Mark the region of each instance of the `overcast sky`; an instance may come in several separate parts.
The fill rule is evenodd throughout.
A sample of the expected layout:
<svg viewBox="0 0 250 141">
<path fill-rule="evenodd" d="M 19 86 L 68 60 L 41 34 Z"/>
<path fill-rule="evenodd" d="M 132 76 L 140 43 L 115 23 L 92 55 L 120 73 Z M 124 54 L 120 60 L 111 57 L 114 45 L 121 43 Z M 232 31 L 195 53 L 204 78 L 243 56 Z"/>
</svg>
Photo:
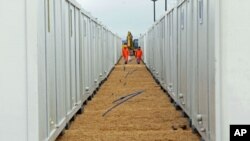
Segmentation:
<svg viewBox="0 0 250 141">
<path fill-rule="evenodd" d="M 92 16 L 96 18 L 109 28 L 109 29 L 123 38 L 127 36 L 127 31 L 131 31 L 134 37 L 135 38 L 136 38 L 141 34 L 145 33 L 149 27 L 153 24 L 153 2 L 150 0 L 77 0 L 82 6 L 86 11 L 90 12 Z M 165 12 L 165 0 L 158 0 L 156 3 L 156 19 L 160 18 Z M 168 0 L 169 5 L 171 8 L 173 2 L 171 2 L 176 0 Z"/>
</svg>

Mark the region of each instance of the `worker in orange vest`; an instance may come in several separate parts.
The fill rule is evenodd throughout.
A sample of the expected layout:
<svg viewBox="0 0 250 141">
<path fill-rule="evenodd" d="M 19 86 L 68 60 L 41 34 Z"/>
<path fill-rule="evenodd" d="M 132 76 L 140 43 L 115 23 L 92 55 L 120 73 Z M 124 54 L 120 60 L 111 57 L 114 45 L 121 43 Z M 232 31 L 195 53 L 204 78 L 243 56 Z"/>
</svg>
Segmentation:
<svg viewBox="0 0 250 141">
<path fill-rule="evenodd" d="M 125 64 L 129 63 L 128 62 L 129 50 L 127 44 L 125 43 L 122 50 L 122 54 L 125 61 Z"/>
<path fill-rule="evenodd" d="M 137 64 L 140 64 L 142 57 L 143 53 L 141 49 L 141 47 L 138 47 L 137 51 L 136 49 L 136 54 Z"/>
</svg>

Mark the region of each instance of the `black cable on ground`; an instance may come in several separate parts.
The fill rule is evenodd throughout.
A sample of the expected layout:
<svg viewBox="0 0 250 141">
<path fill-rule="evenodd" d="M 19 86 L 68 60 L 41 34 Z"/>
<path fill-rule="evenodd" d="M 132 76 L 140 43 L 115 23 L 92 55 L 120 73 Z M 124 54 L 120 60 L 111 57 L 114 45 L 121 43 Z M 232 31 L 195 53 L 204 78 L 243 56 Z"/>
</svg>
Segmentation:
<svg viewBox="0 0 250 141">
<path fill-rule="evenodd" d="M 103 117 L 113 109 L 125 102 L 130 99 L 144 92 L 144 90 L 140 92 L 138 92 L 135 94 L 127 97 L 126 99 L 122 100 L 110 108 L 105 112 L 102 114 Z"/>
<path fill-rule="evenodd" d="M 112 102 L 112 103 L 116 103 L 116 102 L 121 100 L 127 97 L 138 94 L 138 93 L 142 93 L 144 91 L 142 90 L 140 91 L 126 95 L 127 96 L 123 96 L 119 98 Z"/>
</svg>

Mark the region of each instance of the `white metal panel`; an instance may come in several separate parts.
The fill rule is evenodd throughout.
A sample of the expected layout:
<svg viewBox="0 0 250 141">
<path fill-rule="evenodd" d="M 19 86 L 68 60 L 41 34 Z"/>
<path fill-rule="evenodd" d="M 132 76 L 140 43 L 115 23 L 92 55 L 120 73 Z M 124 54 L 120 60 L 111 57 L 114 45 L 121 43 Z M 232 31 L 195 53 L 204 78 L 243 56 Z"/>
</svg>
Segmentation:
<svg viewBox="0 0 250 141">
<path fill-rule="evenodd" d="M 98 27 L 98 76 L 99 82 L 101 82 L 103 77 L 102 76 L 102 67 L 101 63 L 102 59 L 102 29 L 100 25 Z"/>
<path fill-rule="evenodd" d="M 177 38 L 176 40 L 177 34 L 177 30 L 176 21 L 177 19 L 176 14 L 176 10 L 172 10 L 170 14 L 169 15 L 169 26 L 170 30 L 169 32 L 170 44 L 170 48 L 171 56 L 170 54 L 171 60 L 171 70 L 170 83 L 168 85 L 170 92 L 174 99 L 176 98 L 177 90 Z"/>
<path fill-rule="evenodd" d="M 177 91 L 178 85 L 177 81 L 178 79 L 178 65 L 177 61 L 178 61 L 177 57 L 178 53 L 177 40 L 177 27 L 178 29 L 177 22 L 177 11 L 178 10 L 174 9 L 172 15 L 171 13 L 172 17 L 172 21 L 173 19 L 172 23 L 173 27 L 172 25 L 173 32 L 171 33 L 173 33 L 172 37 L 173 43 L 173 58 L 172 60 L 173 66 L 172 70 L 173 69 L 173 84 L 172 88 L 173 86 L 172 93 L 173 97 L 176 97 L 178 93 Z"/>
<path fill-rule="evenodd" d="M 1 28 L 0 39 L 1 46 L 0 49 L 0 62 L 1 66 L 0 73 L 0 92 L 1 98 L 0 102 L 1 110 L 0 136 L 0 140 L 27 140 L 27 116 L 26 101 L 27 103 L 26 94 L 27 90 L 26 75 L 26 38 L 25 31 L 24 27 L 26 26 L 25 16 L 25 6 L 24 1 L 19 1 L 15 2 L 18 6 L 13 7 L 13 2 L 9 1 L 5 1 L 5 3 L 0 5 L 0 18 L 1 23 L 0 30 Z M 13 43 L 13 35 L 15 35 L 16 40 Z M 16 23 L 20 23 L 17 27 Z M 11 7 L 14 10 L 10 10 Z M 9 104 L 13 102 L 13 105 Z M 17 111 L 15 112 L 9 112 L 11 111 Z M 16 125 L 20 125 L 17 128 Z M 12 96 L 15 95 L 15 98 Z M 10 18 L 15 17 L 17 18 Z M 15 134 L 15 136 L 12 135 Z"/>
<path fill-rule="evenodd" d="M 160 82 L 164 84 L 165 78 L 163 74 L 164 74 L 164 69 L 165 71 L 164 66 L 164 62 L 163 64 L 164 60 L 164 56 L 163 52 L 165 44 L 163 43 L 165 42 L 164 39 L 165 31 L 164 33 L 165 29 L 165 18 L 163 18 L 160 23 L 160 35 L 159 40 L 160 38 L 159 42 L 160 40 L 160 47 L 159 45 L 160 50 L 159 55 L 160 55 L 159 57 L 160 63 L 160 67 L 159 74 L 161 79 Z"/>
<path fill-rule="evenodd" d="M 194 126 L 198 125 L 197 117 L 198 113 L 199 106 L 198 93 L 198 84 L 197 86 L 198 80 L 197 82 L 198 76 L 198 43 L 198 33 L 197 35 L 198 29 L 198 23 L 197 21 L 198 17 L 198 13 L 197 11 L 198 7 L 197 0 L 193 1 L 193 9 L 197 9 L 195 10 L 193 10 L 193 18 L 192 22 L 193 26 L 192 28 L 193 32 L 192 37 L 193 35 L 193 43 L 192 41 L 193 47 L 193 65 L 194 69 L 193 76 L 194 74 L 193 90 L 194 94 L 193 92 L 192 104 L 193 103 L 191 107 L 192 107 L 192 113 L 191 115 L 192 123 Z"/>
<path fill-rule="evenodd" d="M 220 12 L 220 23 L 215 26 L 219 26 L 219 43 L 215 48 L 216 52 L 220 56 L 217 56 L 216 61 L 219 60 L 219 65 L 216 69 L 220 69 L 216 73 L 217 78 L 218 76 L 219 81 L 216 85 L 217 90 L 216 98 L 219 98 L 218 104 L 220 105 L 221 112 L 216 119 L 222 121 L 216 123 L 221 125 L 221 137 L 217 140 L 229 140 L 229 124 L 250 124 L 250 113 L 249 115 L 250 108 L 249 106 L 250 102 L 249 89 L 250 79 L 250 66 L 249 61 L 250 59 L 249 54 L 250 50 L 249 46 L 250 28 L 249 7 L 250 1 L 246 0 L 241 1 L 225 0 L 221 0 L 219 9 L 215 12 Z"/>
<path fill-rule="evenodd" d="M 81 14 L 81 31 L 80 33 L 81 37 L 80 41 L 81 39 L 80 54 L 80 66 L 81 66 L 80 68 L 81 82 L 80 84 L 81 90 L 80 92 L 83 97 L 83 100 L 85 100 L 86 96 L 86 89 L 88 82 L 88 78 L 87 73 L 88 75 L 87 59 L 86 54 L 87 56 L 87 17 L 86 19 L 85 15 Z"/>
<path fill-rule="evenodd" d="M 106 48 L 106 44 L 107 40 L 106 42 L 106 37 L 107 33 L 106 35 L 106 29 L 103 28 L 103 42 L 102 47 L 103 45 L 103 50 L 102 57 L 103 55 L 102 62 L 102 72 L 104 77 L 106 77 L 105 70 L 105 61 L 106 57 L 105 56 Z"/>
<path fill-rule="evenodd" d="M 89 41 L 88 44 L 89 42 L 88 47 L 88 59 L 91 58 L 92 48 L 93 31 L 92 28 L 92 22 L 90 19 L 89 21 L 88 25 L 89 23 L 88 30 L 89 30 L 88 35 L 89 33 L 88 38 L 89 36 L 88 41 Z M 93 64 L 92 66 L 93 59 L 89 59 L 91 60 L 88 60 L 88 78 L 89 76 L 88 83 L 89 84 L 88 87 L 91 88 L 92 88 L 92 83 L 93 77 L 92 79 L 93 74 L 92 70 Z"/>
<path fill-rule="evenodd" d="M 64 7 L 65 21 L 65 25 L 64 29 L 65 33 L 64 36 L 65 34 L 65 52 L 66 66 L 65 64 L 66 70 L 66 80 L 65 78 L 66 84 L 66 102 L 67 114 L 69 114 L 71 110 L 72 106 L 71 101 L 72 97 L 71 99 L 71 70 L 70 59 L 71 61 L 70 54 L 70 33 L 71 35 L 70 26 L 70 22 L 69 22 L 71 18 L 70 17 L 70 9 L 68 1 L 67 3 L 66 1 Z"/>
<path fill-rule="evenodd" d="M 106 76 L 105 71 L 105 67 L 104 62 L 105 64 L 105 57 L 106 59 L 105 55 L 106 47 L 105 48 L 106 42 L 106 31 L 104 27 L 103 30 L 103 42 L 102 47 L 103 45 L 103 49 L 102 58 L 103 56 L 102 61 L 102 71 L 104 78 Z"/>
<path fill-rule="evenodd" d="M 88 18 L 86 18 L 86 38 L 85 36 L 86 40 L 85 53 L 85 77 L 86 83 L 85 81 L 86 85 L 86 89 L 88 89 L 90 86 L 90 60 L 87 59 L 90 58 L 89 45 L 90 47 L 90 22 Z"/>
<path fill-rule="evenodd" d="M 83 57 L 82 55 L 83 63 L 83 69 L 82 67 L 83 73 L 82 71 L 83 75 L 83 87 L 84 85 L 83 90 L 84 94 L 86 94 L 86 88 L 88 85 L 88 78 L 87 74 L 88 72 L 87 57 L 88 52 L 87 51 L 88 47 L 87 49 L 88 43 L 88 37 L 87 22 L 88 22 L 86 17 L 83 14 L 83 33 L 82 31 L 83 35 L 83 38 L 82 43 L 83 41 L 82 45 L 83 43 L 82 49 L 83 47 Z"/>
<path fill-rule="evenodd" d="M 38 48 L 38 53 L 39 51 L 38 58 L 38 64 L 39 62 L 38 69 L 38 78 L 39 82 L 38 86 L 39 98 L 39 108 L 36 110 L 39 111 L 39 123 L 38 121 L 39 127 L 39 133 L 38 140 L 45 140 L 43 139 L 47 138 L 47 129 L 48 131 L 47 124 L 47 104 L 43 104 L 46 103 L 47 103 L 46 92 L 46 49 L 46 40 L 45 36 L 47 28 L 45 25 L 46 16 L 45 15 L 45 5 L 44 1 L 39 1 L 39 6 L 38 17 L 42 17 L 38 23 L 38 44 L 37 42 Z M 36 130 L 31 131 L 34 133 L 35 131 Z"/>
<path fill-rule="evenodd" d="M 167 69 L 166 76 L 167 76 L 166 85 L 167 90 L 169 90 L 169 84 L 171 83 L 171 79 L 172 75 L 171 76 L 172 68 L 171 66 L 172 62 L 172 56 L 171 58 L 172 54 L 171 50 L 172 44 L 171 44 L 172 42 L 171 37 L 172 33 L 171 24 L 170 16 L 169 14 L 167 15 L 166 16 L 167 21 L 165 22 L 166 28 L 167 26 L 165 33 L 166 33 L 165 38 L 166 43 L 165 47 L 166 45 L 166 51 L 167 49 L 166 54 L 167 57 L 166 62 L 166 71 Z"/>
<path fill-rule="evenodd" d="M 71 78 L 70 82 L 71 94 L 71 108 L 73 108 L 75 106 L 76 102 L 76 70 L 76 33 L 75 26 L 76 28 L 75 15 L 76 11 L 74 6 L 72 5 L 70 5 L 69 8 L 69 25 L 70 31 L 69 35 L 70 47 L 70 70 Z"/>
<path fill-rule="evenodd" d="M 169 34 L 171 30 L 169 26 L 170 25 L 169 20 L 170 22 L 169 17 L 169 15 L 166 15 L 166 19 L 165 26 L 166 26 L 165 33 L 165 49 L 166 47 L 165 56 L 167 57 L 166 60 L 166 68 L 165 66 L 166 70 L 165 69 L 166 73 L 165 75 L 166 79 L 166 90 L 168 87 L 169 82 L 170 84 L 171 78 L 171 68 L 170 63 L 171 65 L 171 60 L 170 56 L 171 58 L 170 43 L 170 38 L 169 40 L 170 35 Z"/>
<path fill-rule="evenodd" d="M 216 46 L 215 44 L 215 40 L 217 40 L 216 34 L 218 31 L 219 30 L 215 29 L 215 24 L 217 20 L 215 18 L 215 13 L 217 13 L 215 10 L 218 4 L 217 3 L 216 5 L 217 1 L 208 1 L 208 18 L 208 40 L 209 38 L 208 42 L 209 62 L 209 102 L 209 127 L 208 140 L 213 141 L 217 140 L 216 139 L 216 135 L 220 136 L 220 132 L 216 133 L 216 129 L 217 130 L 220 128 L 216 128 L 216 117 L 214 117 L 218 114 L 215 114 L 217 110 L 216 109 L 215 107 L 218 105 L 216 105 L 215 92 L 215 86 L 217 82 L 215 84 L 215 70 L 216 66 L 215 57 L 215 50 Z"/>
<path fill-rule="evenodd" d="M 186 100 L 186 105 L 187 111 L 186 111 L 189 117 L 191 114 L 191 105 L 193 101 L 192 102 L 193 95 L 193 91 L 192 87 L 194 84 L 193 85 L 194 76 L 192 74 L 194 70 L 193 67 L 193 59 L 192 61 L 193 53 L 192 36 L 193 33 L 192 28 L 192 1 L 187 1 L 186 4 L 186 9 L 187 15 L 186 13 L 187 19 L 186 18 L 187 34 L 187 53 L 187 59 L 186 57 L 187 63 L 187 73 L 186 71 L 187 77 L 187 87 L 186 91 L 187 95 Z"/>
<path fill-rule="evenodd" d="M 93 22 L 91 19 L 89 22 L 89 31 L 90 29 L 89 36 L 89 54 L 88 58 L 92 58 L 89 60 L 89 66 L 88 64 L 89 68 L 88 66 L 89 70 L 89 84 L 90 90 L 93 86 L 93 72 L 94 74 L 93 69 L 93 64 L 92 66 L 94 59 L 90 56 L 93 56 L 93 37 L 94 39 L 93 35 L 94 37 L 93 33 L 94 35 L 93 30 Z"/>
<path fill-rule="evenodd" d="M 178 8 L 178 98 L 181 106 L 186 110 L 187 100 L 188 95 L 187 94 L 187 17 L 186 2 L 182 3 Z"/>
<path fill-rule="evenodd" d="M 62 28 L 63 24 L 62 19 L 62 1 L 55 1 L 55 15 L 57 15 L 55 18 L 55 35 L 56 59 L 56 74 L 57 100 L 57 119 L 56 123 L 58 127 L 65 119 L 66 112 L 65 93 L 65 69 L 65 65 L 64 61 L 65 53 L 63 42 Z"/>
<path fill-rule="evenodd" d="M 97 49 L 97 45 L 96 41 L 97 43 L 96 32 L 96 24 L 93 20 L 92 22 L 92 34 L 93 32 L 92 36 L 92 40 L 91 53 L 91 59 L 92 57 L 91 61 L 92 59 L 91 67 L 92 65 L 91 71 L 93 72 L 92 74 L 92 78 L 91 80 L 92 84 L 92 88 L 95 88 L 95 83 L 97 71 L 96 67 L 97 68 L 96 64 L 97 66 L 96 62 L 97 58 L 97 54 L 96 47 Z"/>
<path fill-rule="evenodd" d="M 197 34 L 198 42 L 198 84 L 197 82 L 198 89 L 199 105 L 198 114 L 202 116 L 202 123 L 203 124 L 199 125 L 198 130 L 200 130 L 205 127 L 205 131 L 204 135 L 202 132 L 202 136 L 203 134 L 205 139 L 206 138 L 208 129 L 209 131 L 208 118 L 209 114 L 208 112 L 209 108 L 208 101 L 209 96 L 208 83 L 209 78 L 208 77 L 208 62 L 209 60 L 208 55 L 207 34 L 208 30 L 207 25 L 207 0 L 199 0 L 198 3 L 198 20 L 197 18 L 198 24 L 198 36 Z"/>
<path fill-rule="evenodd" d="M 84 33 L 85 35 L 84 30 L 84 17 L 82 13 L 80 13 L 79 16 L 79 21 L 80 19 L 79 24 L 79 78 L 80 76 L 79 81 L 80 93 L 81 97 L 83 96 L 84 92 L 84 47 L 83 49 L 84 45 L 84 35 L 85 37 Z"/>
<path fill-rule="evenodd" d="M 85 31 L 86 35 L 85 37 L 85 41 L 84 52 L 85 50 L 84 55 L 85 68 L 84 71 L 85 69 L 84 73 L 85 79 L 84 77 L 85 87 L 84 89 L 87 93 L 87 89 L 89 86 L 89 74 L 88 76 L 89 72 L 89 63 L 88 59 L 89 51 L 89 20 L 88 18 L 84 18 L 85 20 L 85 27 L 86 25 Z"/>
<path fill-rule="evenodd" d="M 76 48 L 75 53 L 76 57 L 75 55 L 76 61 L 76 103 L 79 104 L 81 103 L 81 98 L 82 100 L 80 90 L 80 30 L 81 32 L 80 27 L 80 9 L 76 8 L 75 11 L 75 42 Z"/>
<path fill-rule="evenodd" d="M 103 66 L 104 66 L 103 62 L 104 54 L 103 56 L 104 48 L 104 44 L 105 40 L 104 42 L 104 37 L 105 33 L 104 35 L 104 30 L 102 26 L 100 30 L 101 30 L 101 36 L 100 51 L 100 73 L 102 76 L 102 80 L 104 77 L 104 70 Z"/>
<path fill-rule="evenodd" d="M 157 55 L 155 55 L 156 60 L 155 58 L 156 70 L 156 76 L 160 82 L 160 74 L 161 76 L 160 72 L 162 63 L 161 64 L 162 59 L 161 61 L 161 55 L 162 57 L 160 50 L 161 52 L 161 44 L 160 46 L 161 39 L 160 34 L 161 36 L 161 29 L 160 24 L 158 24 L 156 29 L 155 31 L 157 35 L 157 39 L 156 37 L 155 41 L 157 45 L 156 44 L 157 50 Z"/>
<path fill-rule="evenodd" d="M 95 48 L 94 54 L 95 52 L 95 64 L 94 62 L 95 67 L 94 70 L 95 68 L 95 73 L 94 77 L 95 87 L 97 87 L 99 78 L 99 69 L 98 71 L 99 61 L 98 63 L 99 59 L 98 60 L 99 56 L 99 49 L 98 51 L 99 47 L 99 36 L 98 29 L 98 25 L 96 22 L 95 27 L 95 46 L 94 50 Z"/>
<path fill-rule="evenodd" d="M 56 55 L 55 42 L 55 30 L 54 10 L 55 12 L 54 5 L 54 1 L 51 1 L 47 0 L 46 3 L 45 7 L 46 9 L 46 34 L 46 86 L 47 92 L 46 90 L 47 98 L 47 108 L 48 112 L 47 119 L 48 131 L 48 135 L 49 135 L 55 130 L 55 126 L 57 118 L 56 111 L 56 92 L 57 94 L 56 85 L 56 67 L 55 69 L 56 63 L 56 58 L 55 53 Z"/>
<path fill-rule="evenodd" d="M 91 89 L 92 91 L 95 87 L 95 83 L 96 67 L 96 63 L 95 65 L 96 58 L 96 54 L 95 50 L 96 44 L 96 37 L 95 39 L 96 34 L 96 30 L 95 26 L 97 25 L 95 23 L 92 19 L 91 26 L 91 34 L 92 32 L 91 41 L 90 51 L 91 57 L 90 55 L 91 61 L 91 65 L 90 63 L 91 69 Z"/>
<path fill-rule="evenodd" d="M 146 66 L 148 64 L 147 57 L 148 59 L 147 54 L 148 54 L 147 51 L 148 53 L 147 49 L 148 49 L 146 40 L 147 38 L 147 34 L 146 33 L 142 40 L 144 41 L 142 41 L 143 43 L 143 50 L 144 54 L 143 55 L 143 60 L 145 64 L 146 62 Z"/>
</svg>

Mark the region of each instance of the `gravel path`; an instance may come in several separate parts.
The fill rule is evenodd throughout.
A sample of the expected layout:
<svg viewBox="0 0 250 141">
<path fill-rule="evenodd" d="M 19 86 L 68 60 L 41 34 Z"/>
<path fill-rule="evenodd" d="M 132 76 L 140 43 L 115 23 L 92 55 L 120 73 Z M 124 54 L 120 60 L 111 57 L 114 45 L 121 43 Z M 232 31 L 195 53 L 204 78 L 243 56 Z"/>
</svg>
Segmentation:
<svg viewBox="0 0 250 141">
<path fill-rule="evenodd" d="M 105 83 L 101 87 L 97 93 L 91 101 L 89 101 L 85 108 L 84 114 L 77 116 L 75 121 L 72 124 L 69 130 L 66 130 L 65 134 L 57 139 L 59 141 L 199 141 L 200 139 L 198 135 L 193 133 L 188 124 L 188 120 L 182 116 L 180 111 L 176 111 L 169 99 L 152 77 L 143 64 L 139 65 L 135 63 L 135 58 L 125 66 L 125 71 L 122 59 L 115 67 L 115 68 Z M 122 96 L 135 92 L 141 90 L 146 90 L 141 94 L 132 98 L 124 103 L 115 108 L 103 117 L 102 114 L 109 108 L 114 105 L 112 102 Z"/>
</svg>

